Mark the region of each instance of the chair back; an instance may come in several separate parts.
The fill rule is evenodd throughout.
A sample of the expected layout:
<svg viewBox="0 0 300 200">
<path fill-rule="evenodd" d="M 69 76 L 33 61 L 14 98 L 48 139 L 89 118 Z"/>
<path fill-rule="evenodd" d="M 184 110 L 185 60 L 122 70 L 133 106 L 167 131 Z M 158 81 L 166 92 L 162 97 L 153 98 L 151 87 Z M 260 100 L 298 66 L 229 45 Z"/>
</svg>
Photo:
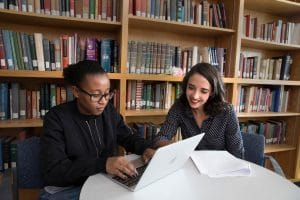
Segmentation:
<svg viewBox="0 0 300 200">
<path fill-rule="evenodd" d="M 265 137 L 262 135 L 246 133 L 242 133 L 242 137 L 244 146 L 245 153 L 244 151 L 244 159 L 246 160 L 254 163 L 261 166 L 264 166 L 264 159 Z"/>
<path fill-rule="evenodd" d="M 43 186 L 43 180 L 41 175 L 40 162 L 40 138 L 38 137 L 32 137 L 18 143 L 17 150 L 17 187 L 20 188 L 42 188 Z"/>
</svg>

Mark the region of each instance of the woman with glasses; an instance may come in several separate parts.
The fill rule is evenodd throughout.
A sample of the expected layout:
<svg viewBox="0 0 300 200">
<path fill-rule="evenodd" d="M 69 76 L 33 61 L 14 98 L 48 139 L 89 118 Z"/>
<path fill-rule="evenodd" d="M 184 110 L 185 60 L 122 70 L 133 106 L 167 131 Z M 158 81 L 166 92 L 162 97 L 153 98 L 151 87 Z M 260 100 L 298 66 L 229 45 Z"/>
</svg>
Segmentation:
<svg viewBox="0 0 300 200">
<path fill-rule="evenodd" d="M 41 164 L 44 181 L 46 186 L 40 198 L 43 199 L 78 199 L 81 187 L 84 182 L 89 176 L 102 172 L 118 176 L 124 179 L 129 176 L 136 176 L 136 170 L 132 164 L 123 157 L 118 155 L 117 147 L 121 144 L 127 151 L 142 155 L 142 158 L 146 161 L 150 159 L 155 152 L 144 139 L 132 133 L 130 129 L 126 126 L 120 114 L 118 114 L 113 106 L 109 101 L 114 95 L 110 87 L 110 82 L 107 75 L 97 62 L 85 60 L 69 66 L 63 70 L 64 80 L 71 85 L 75 100 L 52 108 L 45 116 L 43 127 L 44 132 L 41 137 Z"/>
</svg>

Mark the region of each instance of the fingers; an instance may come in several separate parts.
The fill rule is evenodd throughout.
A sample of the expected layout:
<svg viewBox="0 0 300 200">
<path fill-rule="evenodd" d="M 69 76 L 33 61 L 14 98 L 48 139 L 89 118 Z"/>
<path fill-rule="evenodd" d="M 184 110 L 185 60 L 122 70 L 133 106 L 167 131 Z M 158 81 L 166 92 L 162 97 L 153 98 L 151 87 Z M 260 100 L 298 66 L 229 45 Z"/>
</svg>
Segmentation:
<svg viewBox="0 0 300 200">
<path fill-rule="evenodd" d="M 146 163 L 150 162 L 149 161 L 153 156 L 155 152 L 155 150 L 150 148 L 147 148 L 144 152 L 142 156 L 143 161 Z"/>
<path fill-rule="evenodd" d="M 124 179 L 128 177 L 126 176 L 134 176 L 138 173 L 133 165 L 133 164 L 128 161 L 123 157 L 111 157 L 107 159 L 106 165 L 106 169 L 107 173 L 114 175 L 116 175 Z"/>
</svg>

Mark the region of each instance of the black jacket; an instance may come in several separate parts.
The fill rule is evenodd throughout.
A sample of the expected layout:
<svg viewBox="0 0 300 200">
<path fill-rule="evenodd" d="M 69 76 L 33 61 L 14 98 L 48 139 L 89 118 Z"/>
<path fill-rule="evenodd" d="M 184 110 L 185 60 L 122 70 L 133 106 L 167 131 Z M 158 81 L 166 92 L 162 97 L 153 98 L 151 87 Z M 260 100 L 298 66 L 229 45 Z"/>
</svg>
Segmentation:
<svg viewBox="0 0 300 200">
<path fill-rule="evenodd" d="M 43 128 L 44 132 L 41 137 L 41 164 L 45 185 L 59 186 L 82 185 L 89 176 L 101 172 L 105 172 L 106 161 L 108 157 L 117 155 L 117 145 L 121 145 L 128 151 L 138 154 L 142 154 L 146 148 L 151 147 L 145 140 L 132 133 L 130 129 L 125 125 L 121 116 L 117 113 L 112 104 L 108 104 L 103 112 L 100 116 L 89 116 L 79 113 L 75 99 L 74 101 L 59 105 L 53 108 L 45 115 Z M 98 157 L 90 132 L 86 122 L 92 120 L 98 123 L 98 120 L 102 120 L 103 124 L 99 128 L 102 133 L 102 138 L 104 141 L 104 147 Z"/>
</svg>

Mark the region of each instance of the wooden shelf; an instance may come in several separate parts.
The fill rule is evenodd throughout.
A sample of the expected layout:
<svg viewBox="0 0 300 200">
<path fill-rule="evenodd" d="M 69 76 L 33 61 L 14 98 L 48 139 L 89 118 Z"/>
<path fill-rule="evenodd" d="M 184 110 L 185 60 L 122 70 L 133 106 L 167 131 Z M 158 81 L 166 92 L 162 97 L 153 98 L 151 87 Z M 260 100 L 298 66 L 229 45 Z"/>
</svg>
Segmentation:
<svg viewBox="0 0 300 200">
<path fill-rule="evenodd" d="M 163 116 L 167 115 L 168 111 L 167 109 L 150 109 L 148 110 L 126 110 L 124 115 L 127 117 L 134 116 L 134 117 L 139 116 Z"/>
<path fill-rule="evenodd" d="M 14 78 L 12 77 L 21 78 L 46 78 L 57 79 L 61 79 L 63 78 L 62 71 L 41 71 L 23 70 L 0 70 L 0 77 L 7 77 Z M 112 79 L 120 79 L 124 76 L 122 74 L 118 73 L 108 73 L 109 78 Z"/>
<path fill-rule="evenodd" d="M 279 43 L 268 41 L 256 39 L 244 37 L 242 37 L 241 41 L 242 47 L 246 47 L 259 49 L 270 50 L 300 50 L 300 45 L 287 44 Z"/>
<path fill-rule="evenodd" d="M 151 30 L 155 30 L 175 33 L 184 34 L 190 34 L 194 35 L 198 34 L 202 36 L 216 37 L 217 36 L 232 34 L 236 31 L 235 30 L 226 28 L 220 28 L 207 26 L 192 24 L 164 20 L 148 18 L 144 17 L 133 16 L 129 16 L 129 28 L 139 28 Z"/>
<path fill-rule="evenodd" d="M 264 117 L 287 117 L 300 116 L 300 113 L 290 112 L 252 112 L 248 113 L 237 113 L 237 116 L 240 118 L 247 118 Z"/>
<path fill-rule="evenodd" d="M 23 128 L 30 127 L 42 127 L 43 125 L 43 120 L 41 119 L 26 119 L 22 120 L 6 120 L 0 121 L 0 128 L 20 128 L 25 127 Z"/>
<path fill-rule="evenodd" d="M 235 82 L 235 78 L 223 78 L 225 77 L 222 78 L 224 83 L 234 83 Z"/>
<path fill-rule="evenodd" d="M 290 151 L 296 150 L 296 147 L 292 146 L 293 145 L 279 144 L 266 144 L 265 149 L 265 153 L 273 153 L 277 152 Z"/>
<path fill-rule="evenodd" d="M 22 12 L 4 9 L 0 9 L 0 17 L 1 21 L 8 23 L 13 23 L 31 25 L 38 26 L 36 25 L 42 26 L 46 26 L 68 28 L 73 28 L 86 30 L 103 31 L 115 31 L 121 29 L 121 23 L 119 22 L 102 21 L 100 20 L 87 19 L 71 17 L 59 16 L 47 15 L 34 13 Z"/>
<path fill-rule="evenodd" d="M 294 81 L 278 80 L 270 80 L 254 79 L 247 79 L 240 78 L 236 79 L 238 84 L 247 84 L 264 85 L 285 85 L 296 86 L 300 86 L 300 81 Z"/>
<path fill-rule="evenodd" d="M 300 7 L 300 3 L 293 2 L 289 0 L 245 0 L 245 8 L 247 9 L 254 10 L 258 11 L 275 15 L 284 16 L 291 16 L 298 15 L 299 13 Z"/>
<path fill-rule="evenodd" d="M 126 75 L 122 75 L 128 80 L 136 80 L 153 81 L 164 81 L 177 82 L 181 82 L 183 78 L 183 77 L 174 76 L 170 75 L 158 74 L 124 74 Z"/>
</svg>

